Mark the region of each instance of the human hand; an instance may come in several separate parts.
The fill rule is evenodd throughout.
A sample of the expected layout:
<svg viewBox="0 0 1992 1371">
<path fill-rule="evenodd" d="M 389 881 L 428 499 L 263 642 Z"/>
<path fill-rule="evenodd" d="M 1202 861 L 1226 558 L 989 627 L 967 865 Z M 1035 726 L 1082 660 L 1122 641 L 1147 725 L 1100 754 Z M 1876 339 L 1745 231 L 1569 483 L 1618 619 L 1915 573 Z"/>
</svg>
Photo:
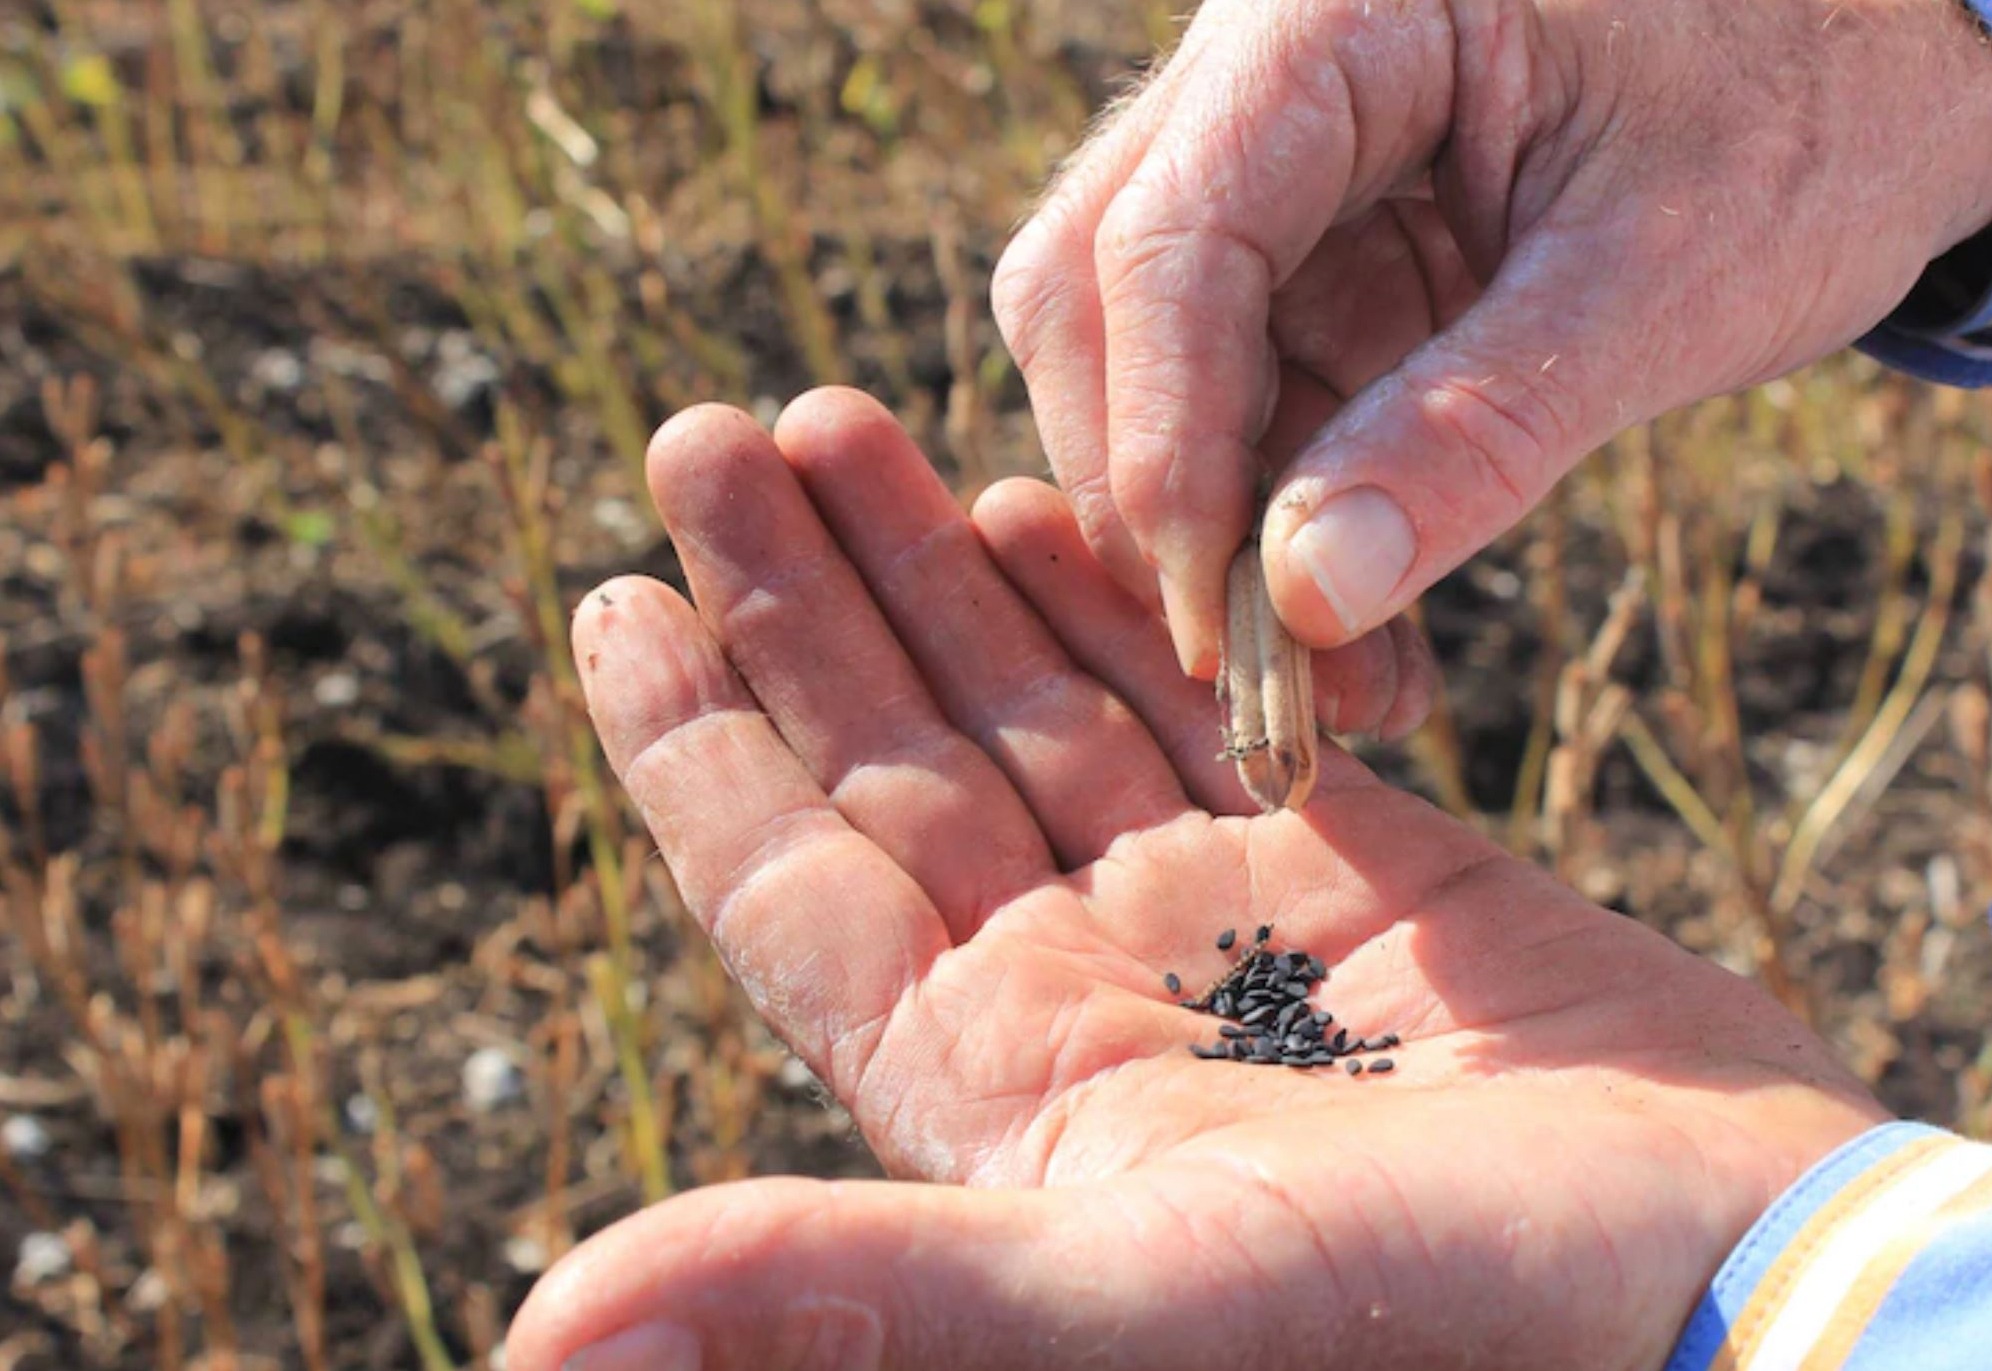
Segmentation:
<svg viewBox="0 0 1992 1371">
<path fill-rule="evenodd" d="M 1163 72 L 1084 151 L 1002 258 L 993 287 L 996 316 L 1025 374 L 1045 447 L 1101 558 L 1139 594 L 1156 573 L 1184 666 L 1213 674 L 1225 567 L 1251 524 L 1262 459 L 1283 471 L 1262 530 L 1266 576 L 1279 614 L 1300 641 L 1326 648 L 1376 628 L 1524 514 L 1582 455 L 1619 430 L 1683 403 L 1772 377 L 1842 346 L 1886 315 L 1930 259 L 1992 218 L 1992 55 L 1956 0 L 1682 0 L 1636 6 L 1613 0 L 1206 2 Z"/>
<path fill-rule="evenodd" d="M 1268 1371 L 1657 1368 L 1714 1268 L 1788 1181 L 1884 1114 L 1819 1043 L 1754 987 L 1603 910 L 1328 747 L 1307 808 L 1260 817 L 1218 751 L 1215 700 L 1180 673 L 1163 626 L 1111 581 L 1054 489 L 1031 481 L 998 484 L 966 519 L 901 429 L 870 400 L 833 390 L 798 400 L 769 438 L 740 413 L 706 406 L 667 424 L 650 452 L 651 486 L 699 608 L 652 581 L 619 579 L 587 598 L 575 619 L 575 650 L 602 740 L 700 921 L 761 1012 L 846 1104 L 889 1171 L 946 1185 L 763 1180 L 690 1192 L 598 1234 L 545 1277 L 513 1324 L 510 1371 L 792 1371 L 1255 1366 Z M 1226 964 L 1212 938 L 1262 924 L 1333 966 L 1325 998 L 1356 1032 L 1401 1032 L 1394 1076 L 1362 1079 L 1195 1059 L 1215 1027 L 1164 991 L 1166 969 L 1197 986 Z"/>
</svg>

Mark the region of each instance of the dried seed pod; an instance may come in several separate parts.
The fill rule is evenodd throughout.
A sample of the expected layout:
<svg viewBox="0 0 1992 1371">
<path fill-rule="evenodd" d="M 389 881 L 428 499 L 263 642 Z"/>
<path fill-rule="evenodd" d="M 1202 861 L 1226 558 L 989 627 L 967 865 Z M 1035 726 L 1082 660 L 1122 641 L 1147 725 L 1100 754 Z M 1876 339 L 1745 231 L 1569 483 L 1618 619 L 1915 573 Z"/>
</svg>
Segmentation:
<svg viewBox="0 0 1992 1371">
<path fill-rule="evenodd" d="M 1312 788 L 1316 771 L 1316 732 L 1309 652 L 1293 640 L 1275 614 L 1264 581 L 1257 543 L 1247 543 L 1232 561 L 1227 580 L 1227 618 L 1217 690 L 1225 719 L 1225 754 L 1235 762 L 1244 787 L 1265 813 L 1303 806 Z"/>
</svg>

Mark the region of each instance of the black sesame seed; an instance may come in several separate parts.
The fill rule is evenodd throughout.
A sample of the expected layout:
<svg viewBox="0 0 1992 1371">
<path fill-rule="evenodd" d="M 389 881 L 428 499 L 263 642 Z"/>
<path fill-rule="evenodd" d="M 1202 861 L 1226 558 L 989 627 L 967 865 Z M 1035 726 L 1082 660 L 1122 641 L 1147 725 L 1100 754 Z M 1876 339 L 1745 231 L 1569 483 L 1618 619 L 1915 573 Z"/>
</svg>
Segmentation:
<svg viewBox="0 0 1992 1371">
<path fill-rule="evenodd" d="M 1349 1034 L 1347 1028 L 1339 1028 L 1332 1041 L 1333 1049 L 1339 1054 L 1345 1054 L 1352 1050 L 1349 1044 Z"/>
<path fill-rule="evenodd" d="M 1337 1059 L 1333 1051 L 1323 1050 L 1317 1050 L 1309 1054 L 1309 1065 L 1331 1065 Z"/>
<path fill-rule="evenodd" d="M 1229 951 L 1236 944 L 1236 929 L 1225 929 L 1216 940 L 1216 948 L 1220 951 Z"/>
<path fill-rule="evenodd" d="M 1394 1070 L 1394 1061 L 1389 1058 L 1377 1058 L 1369 1064 L 1369 1071 L 1373 1074 L 1385 1074 Z"/>
<path fill-rule="evenodd" d="M 1251 1036 L 1250 1030 L 1240 1025 L 1227 1023 L 1220 1026 L 1219 1031 L 1222 1038 L 1229 1039 L 1237 1039 Z"/>
<path fill-rule="evenodd" d="M 1312 1018 L 1317 1027 L 1325 1029 L 1334 1022 L 1333 1014 L 1325 1009 L 1313 1013 Z"/>
<path fill-rule="evenodd" d="M 1217 995 L 1212 1007 L 1214 1013 L 1220 1017 L 1229 1018 L 1235 1015 L 1237 1008 L 1236 1000 L 1228 991 Z"/>
<path fill-rule="evenodd" d="M 1327 970 L 1325 963 L 1318 957 L 1311 957 L 1308 964 L 1309 974 L 1314 981 L 1326 980 Z"/>
<path fill-rule="evenodd" d="M 1164 980 L 1165 988 L 1172 994 L 1179 994 L 1182 988 L 1182 984 L 1179 976 L 1172 972 L 1165 975 Z"/>
<path fill-rule="evenodd" d="M 1274 1015 L 1274 1008 L 1268 1004 L 1262 1004 L 1251 1009 L 1242 1016 L 1240 1022 L 1248 1026 L 1264 1023 Z"/>
<path fill-rule="evenodd" d="M 1228 1050 L 1221 1046 L 1216 1045 L 1208 1046 L 1201 1044 L 1192 1044 L 1189 1049 L 1193 1055 L 1201 1059 L 1210 1060 L 1223 1059 L 1229 1056 Z"/>
<path fill-rule="evenodd" d="M 1308 994 L 1310 987 L 1306 981 L 1298 979 L 1287 981 L 1284 987 L 1285 994 L 1298 1000 L 1304 1000 Z"/>
<path fill-rule="evenodd" d="M 1351 1060 L 1346 1063 L 1345 1069 L 1350 1076 L 1358 1076 L 1363 1073 L 1364 1067 L 1362 1062 L 1355 1060 Z"/>
<path fill-rule="evenodd" d="M 1272 933 L 1271 925 L 1262 925 L 1256 930 L 1255 943 L 1263 944 L 1269 941 Z"/>
<path fill-rule="evenodd" d="M 1383 1034 L 1381 1041 L 1382 1048 L 1395 1048 L 1401 1044 L 1401 1040 L 1398 1034 L 1394 1032 Z"/>
</svg>

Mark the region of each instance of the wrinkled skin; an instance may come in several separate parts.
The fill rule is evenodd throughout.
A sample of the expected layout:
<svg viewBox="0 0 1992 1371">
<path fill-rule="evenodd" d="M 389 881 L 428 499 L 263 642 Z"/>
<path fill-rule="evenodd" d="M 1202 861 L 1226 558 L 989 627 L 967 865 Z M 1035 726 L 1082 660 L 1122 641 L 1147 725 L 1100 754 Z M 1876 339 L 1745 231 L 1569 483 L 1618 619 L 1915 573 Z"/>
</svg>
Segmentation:
<svg viewBox="0 0 1992 1371">
<path fill-rule="evenodd" d="M 993 286 L 996 317 L 1023 370 L 1047 453 L 1097 552 L 1132 592 L 1164 603 L 1183 664 L 1206 678 L 1214 672 L 1224 570 L 1251 523 L 1262 458 L 1282 470 L 1261 541 L 1275 606 L 1298 640 L 1325 649 L 1372 631 L 1524 514 L 1575 462 L 1614 433 L 1681 404 L 1771 378 L 1841 347 L 1886 315 L 1931 259 L 1992 219 L 1992 56 L 1957 0 L 1389 0 L 1207 0 L 1168 65 L 1090 141 L 1004 255 Z M 1302 524 L 1346 492 L 1363 492 L 1319 546 L 1346 552 L 1324 584 L 1293 540 Z"/>
<path fill-rule="evenodd" d="M 1826 1049 L 1754 987 L 1594 905 L 1331 748 L 1306 811 L 1257 816 L 1218 751 L 1211 691 L 1181 675 L 1165 627 L 1094 560 L 1062 496 L 1034 481 L 995 486 L 966 518 L 892 419 L 863 396 L 831 390 L 792 405 L 771 439 L 741 413 L 710 406 L 678 416 L 653 443 L 651 489 L 682 556 L 698 609 L 655 582 L 622 578 L 586 598 L 573 631 L 591 708 L 609 756 L 646 817 L 688 903 L 760 1010 L 845 1102 L 897 1183 L 760 1180 L 687 1193 L 598 1234 L 543 1278 L 510 1333 L 510 1371 L 868 1371 L 1207 1370 L 1658 1368 L 1716 1265 L 1783 1187 L 1832 1148 L 1885 1116 Z M 1397 1074 L 1379 1079 L 1197 1060 L 1186 1047 L 1215 1037 L 1213 1021 L 1176 1008 L 1161 979 L 1175 969 L 1194 989 L 1223 970 L 1216 933 L 1264 924 L 1333 966 L 1323 998 L 1356 1032 L 1400 1031 Z"/>
</svg>

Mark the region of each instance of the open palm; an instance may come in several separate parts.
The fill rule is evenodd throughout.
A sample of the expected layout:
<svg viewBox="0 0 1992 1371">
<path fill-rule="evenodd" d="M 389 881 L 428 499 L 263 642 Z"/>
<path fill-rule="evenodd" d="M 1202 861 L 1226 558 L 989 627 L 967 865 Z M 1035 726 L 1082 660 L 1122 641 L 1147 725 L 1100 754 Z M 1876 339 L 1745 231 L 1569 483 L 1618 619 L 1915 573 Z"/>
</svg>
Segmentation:
<svg viewBox="0 0 1992 1371">
<path fill-rule="evenodd" d="M 510 1371 L 854 1371 L 866 1368 L 1212 1368 L 1658 1367 L 1716 1264 L 1786 1183 L 1882 1112 L 1798 1024 L 1746 984 L 1568 890 L 1330 748 L 1307 811 L 1258 817 L 1223 760 L 1210 690 L 1181 676 L 1166 630 L 1095 562 L 1059 494 L 1033 481 L 998 485 L 967 519 L 891 417 L 860 395 L 826 390 L 791 406 L 772 439 L 737 412 L 708 407 L 679 417 L 652 445 L 652 491 L 683 558 L 698 610 L 655 582 L 620 579 L 587 599 L 575 643 L 602 738 L 698 916 L 763 1014 L 836 1091 L 895 1174 L 954 1185 L 757 1181 L 687 1194 L 603 1232 L 546 1277 L 513 1326 Z M 1171 969 L 1193 990 L 1224 970 L 1216 934 L 1261 925 L 1333 968 L 1319 997 L 1358 1032 L 1402 1034 L 1396 1074 L 1380 1078 L 1200 1060 L 1186 1049 L 1216 1034 L 1162 985 Z"/>
</svg>

